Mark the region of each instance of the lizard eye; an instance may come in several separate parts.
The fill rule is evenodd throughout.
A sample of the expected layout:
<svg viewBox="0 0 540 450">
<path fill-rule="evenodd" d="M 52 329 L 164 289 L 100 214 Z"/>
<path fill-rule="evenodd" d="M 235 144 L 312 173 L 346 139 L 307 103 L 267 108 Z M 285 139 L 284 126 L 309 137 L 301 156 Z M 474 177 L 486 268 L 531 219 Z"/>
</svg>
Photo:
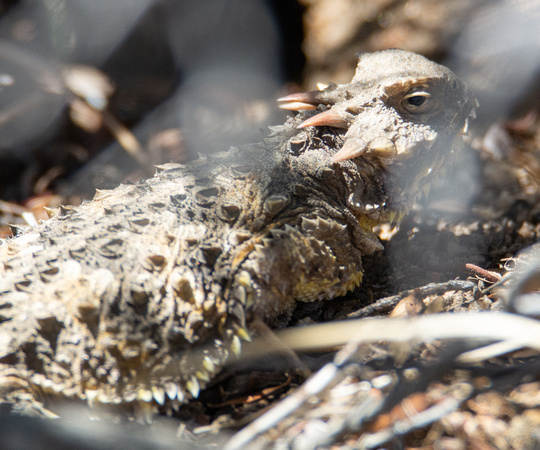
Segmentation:
<svg viewBox="0 0 540 450">
<path fill-rule="evenodd" d="M 431 96 L 428 92 L 422 91 L 414 91 L 404 96 L 403 101 L 403 105 L 406 110 L 413 113 L 421 113 L 426 112 L 430 109 L 432 104 L 431 100 Z"/>
</svg>

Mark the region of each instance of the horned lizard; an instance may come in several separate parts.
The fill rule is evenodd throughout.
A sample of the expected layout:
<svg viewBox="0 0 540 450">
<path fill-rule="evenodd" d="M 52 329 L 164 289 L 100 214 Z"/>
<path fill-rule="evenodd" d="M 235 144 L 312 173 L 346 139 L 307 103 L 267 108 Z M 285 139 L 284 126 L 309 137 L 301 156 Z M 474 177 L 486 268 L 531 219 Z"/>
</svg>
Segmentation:
<svg viewBox="0 0 540 450">
<path fill-rule="evenodd" d="M 155 177 L 95 194 L 93 200 L 76 207 L 62 207 L 52 218 L 0 244 L 0 399 L 18 412 L 47 411 L 58 397 L 114 404 L 151 411 L 161 407 L 169 411 L 198 394 L 231 354 L 239 354 L 242 340 L 250 338 L 250 322 L 256 317 L 271 324 L 298 301 L 335 298 L 356 287 L 362 280 L 362 256 L 383 248 L 372 230 L 376 224 L 398 221 L 441 168 L 474 110 L 474 100 L 465 85 L 449 70 L 417 55 L 396 49 L 360 55 L 356 73 L 349 85 L 330 84 L 322 90 L 281 98 L 281 105 L 299 112 L 282 126 L 274 127 L 264 141 L 199 159 L 186 165 L 168 164 L 158 166 Z"/>
</svg>

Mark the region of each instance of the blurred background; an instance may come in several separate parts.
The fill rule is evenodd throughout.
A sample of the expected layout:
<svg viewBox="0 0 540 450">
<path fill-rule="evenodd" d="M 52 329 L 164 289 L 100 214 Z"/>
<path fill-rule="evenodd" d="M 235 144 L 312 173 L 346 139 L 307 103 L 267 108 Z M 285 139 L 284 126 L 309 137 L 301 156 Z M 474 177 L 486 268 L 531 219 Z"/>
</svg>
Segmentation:
<svg viewBox="0 0 540 450">
<path fill-rule="evenodd" d="M 471 86 L 481 104 L 467 146 L 448 170 L 449 174 L 422 208 L 437 218 L 456 217 L 487 221 L 510 217 L 519 229 L 525 221 L 535 228 L 540 221 L 540 120 L 538 114 L 540 103 L 540 2 L 531 0 L 204 0 L 0 0 L 0 236 L 11 236 L 10 224 L 23 224 L 46 218 L 45 208 L 93 197 L 94 188 L 107 188 L 153 175 L 153 164 L 187 161 L 203 154 L 262 139 L 268 126 L 283 122 L 287 115 L 275 107 L 275 99 L 288 93 L 315 88 L 317 82 L 347 83 L 354 73 L 357 52 L 397 48 L 414 51 L 449 66 Z M 419 222 L 411 222 L 406 240 L 412 237 Z"/>
</svg>

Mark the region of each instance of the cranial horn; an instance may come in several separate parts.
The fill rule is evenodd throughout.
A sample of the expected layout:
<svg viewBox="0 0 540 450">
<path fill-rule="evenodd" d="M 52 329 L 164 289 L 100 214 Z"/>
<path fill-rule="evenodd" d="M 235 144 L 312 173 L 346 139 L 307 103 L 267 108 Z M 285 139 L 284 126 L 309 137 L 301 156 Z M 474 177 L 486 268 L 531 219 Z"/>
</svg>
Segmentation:
<svg viewBox="0 0 540 450">
<path fill-rule="evenodd" d="M 304 128 L 310 126 L 327 126 L 337 128 L 341 128 L 348 129 L 349 123 L 345 117 L 337 112 L 332 110 L 328 110 L 313 116 L 301 123 L 297 128 Z"/>
<path fill-rule="evenodd" d="M 318 97 L 319 91 L 312 91 L 304 93 L 297 93 L 285 96 L 278 99 L 279 107 L 283 109 L 296 111 L 305 110 L 314 110 L 321 102 Z"/>
<path fill-rule="evenodd" d="M 380 137 L 375 139 L 368 144 L 368 150 L 370 154 L 374 154 L 382 159 L 389 160 L 394 158 L 397 154 L 397 149 L 395 143 L 389 139 L 384 137 Z"/>
<path fill-rule="evenodd" d="M 366 143 L 362 139 L 356 138 L 357 139 L 349 138 L 345 142 L 342 148 L 335 154 L 334 154 L 332 159 L 337 162 L 338 161 L 344 161 L 359 156 L 364 153 L 367 149 Z"/>
</svg>

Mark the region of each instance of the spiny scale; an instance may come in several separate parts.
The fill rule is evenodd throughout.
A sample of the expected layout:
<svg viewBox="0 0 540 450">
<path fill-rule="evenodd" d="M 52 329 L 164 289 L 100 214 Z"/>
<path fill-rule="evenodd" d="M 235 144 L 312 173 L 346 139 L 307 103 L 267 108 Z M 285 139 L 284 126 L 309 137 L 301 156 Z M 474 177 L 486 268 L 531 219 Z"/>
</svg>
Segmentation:
<svg viewBox="0 0 540 450">
<path fill-rule="evenodd" d="M 317 92 L 282 99 L 282 104 L 298 102 L 310 106 L 273 131 L 263 142 L 234 149 L 184 165 L 167 164 L 158 167 L 154 178 L 97 193 L 93 200 L 76 207 L 62 207 L 53 218 L 0 244 L 0 366 L 1 400 L 22 411 L 54 409 L 56 397 L 80 398 L 89 402 L 119 404 L 146 420 L 158 407 L 169 412 L 200 392 L 228 358 L 240 353 L 242 340 L 250 340 L 250 325 L 246 318 L 257 317 L 270 325 L 295 302 L 334 298 L 356 287 L 362 278 L 362 256 L 382 248 L 372 231 L 373 225 L 396 220 L 438 172 L 475 105 L 465 86 L 450 71 L 419 56 L 397 50 L 361 55 L 356 75 L 349 85 L 329 85 Z M 333 157 L 343 148 L 353 149 L 342 162 Z M 415 98 L 415 91 L 421 90 L 422 102 Z"/>
</svg>

